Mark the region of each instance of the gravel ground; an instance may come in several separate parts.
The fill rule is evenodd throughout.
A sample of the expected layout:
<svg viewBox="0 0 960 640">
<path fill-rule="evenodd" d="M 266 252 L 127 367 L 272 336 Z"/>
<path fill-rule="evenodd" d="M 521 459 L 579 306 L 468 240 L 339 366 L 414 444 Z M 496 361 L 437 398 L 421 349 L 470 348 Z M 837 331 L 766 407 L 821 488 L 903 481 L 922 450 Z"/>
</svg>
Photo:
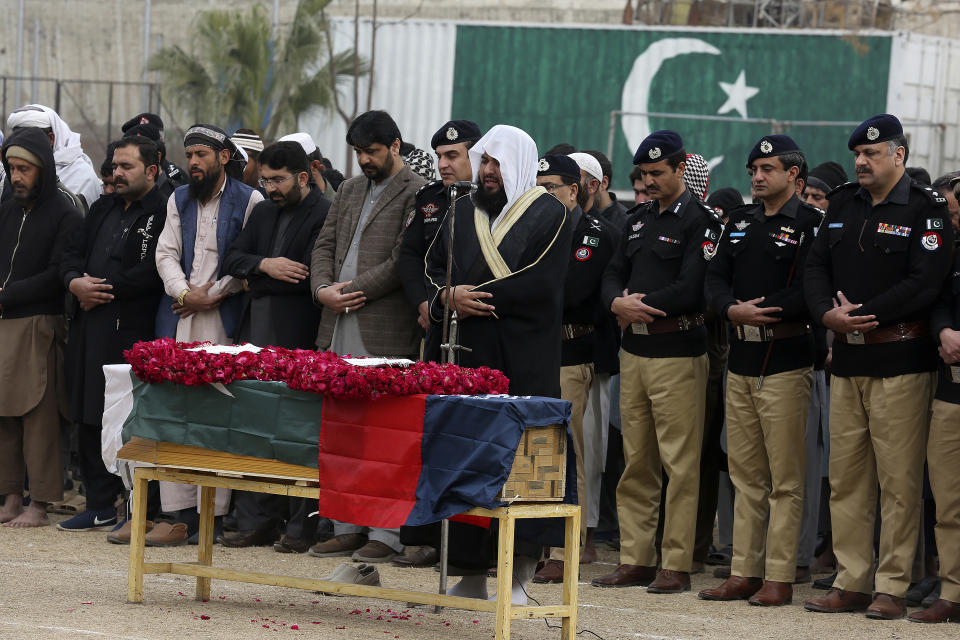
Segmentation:
<svg viewBox="0 0 960 640">
<path fill-rule="evenodd" d="M 494 614 L 446 610 L 435 616 L 431 608 L 408 608 L 404 603 L 349 597 L 328 597 L 305 591 L 213 580 L 211 600 L 204 604 L 193 599 L 194 580 L 180 576 L 146 575 L 143 605 L 126 605 L 127 547 L 107 544 L 104 533 L 69 533 L 47 527 L 33 530 L 0 529 L 0 638 L 96 638 L 148 640 L 174 638 L 270 638 L 275 633 L 325 639 L 396 639 L 449 640 L 493 638 Z M 873 622 L 857 614 L 823 615 L 803 611 L 802 600 L 820 593 L 803 584 L 795 590 L 794 605 L 773 609 L 754 608 L 744 602 L 714 603 L 697 600 L 696 591 L 720 582 L 708 574 L 693 576 L 693 591 L 678 595 L 653 595 L 641 588 L 603 589 L 589 587 L 589 580 L 610 570 L 617 559 L 614 551 L 602 551 L 602 562 L 581 568 L 579 628 L 590 630 L 605 640 L 634 638 L 660 640 L 784 638 L 803 639 L 958 639 L 960 625 L 921 625 L 905 621 Z M 290 575 L 319 576 L 330 572 L 343 559 L 323 559 L 275 553 L 271 548 L 230 550 L 215 546 L 214 565 Z M 431 569 L 400 569 L 388 565 L 381 568 L 383 585 L 419 590 L 436 590 L 438 574 Z M 561 633 L 539 621 L 514 621 L 512 637 L 518 640 L 557 639 Z M 147 560 L 195 560 L 195 546 L 170 549 L 147 549 Z M 542 603 L 559 603 L 560 585 L 531 585 L 530 594 Z M 578 638 L 594 638 L 584 631 Z M 55 523 L 64 517 L 50 516 Z"/>
</svg>

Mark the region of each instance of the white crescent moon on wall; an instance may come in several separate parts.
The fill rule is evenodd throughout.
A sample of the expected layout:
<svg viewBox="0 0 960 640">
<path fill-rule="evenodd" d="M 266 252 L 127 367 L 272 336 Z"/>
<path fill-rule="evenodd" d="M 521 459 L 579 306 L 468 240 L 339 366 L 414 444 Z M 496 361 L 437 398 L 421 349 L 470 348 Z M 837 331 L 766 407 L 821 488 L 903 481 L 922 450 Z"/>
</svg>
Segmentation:
<svg viewBox="0 0 960 640">
<path fill-rule="evenodd" d="M 648 116 L 644 115 L 626 115 L 632 113 L 647 114 L 650 88 L 656 75 L 665 61 L 678 56 L 696 53 L 720 55 L 721 51 L 712 45 L 702 40 L 694 38 L 664 38 L 653 43 L 637 57 L 622 90 L 621 110 L 623 111 L 621 126 L 631 152 L 635 151 L 645 137 L 652 132 Z"/>
</svg>

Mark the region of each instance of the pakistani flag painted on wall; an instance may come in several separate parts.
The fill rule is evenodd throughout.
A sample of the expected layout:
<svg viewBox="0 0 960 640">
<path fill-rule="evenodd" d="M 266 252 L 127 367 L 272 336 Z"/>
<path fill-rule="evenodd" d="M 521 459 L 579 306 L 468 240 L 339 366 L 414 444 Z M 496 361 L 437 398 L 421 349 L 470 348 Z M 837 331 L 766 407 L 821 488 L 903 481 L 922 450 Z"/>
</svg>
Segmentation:
<svg viewBox="0 0 960 640">
<path fill-rule="evenodd" d="M 744 166 L 748 152 L 761 136 L 774 132 L 767 123 L 723 122 L 665 116 L 628 115 L 632 113 L 654 113 L 818 121 L 859 121 L 886 109 L 890 55 L 890 38 L 710 30 L 659 31 L 476 26 L 457 25 L 451 117 L 475 119 L 484 129 L 501 122 L 520 126 L 533 136 L 542 152 L 559 142 L 607 151 L 612 111 L 625 112 L 615 123 L 613 141 L 614 189 L 630 189 L 628 177 L 634 150 L 650 131 L 669 128 L 681 133 L 688 151 L 703 155 L 712 166 L 710 189 L 731 186 L 747 193 L 749 185 Z M 852 159 L 845 145 L 852 126 L 787 126 L 778 131 L 792 136 L 806 153 L 811 167 L 827 160 L 840 161 L 852 176 Z"/>
</svg>

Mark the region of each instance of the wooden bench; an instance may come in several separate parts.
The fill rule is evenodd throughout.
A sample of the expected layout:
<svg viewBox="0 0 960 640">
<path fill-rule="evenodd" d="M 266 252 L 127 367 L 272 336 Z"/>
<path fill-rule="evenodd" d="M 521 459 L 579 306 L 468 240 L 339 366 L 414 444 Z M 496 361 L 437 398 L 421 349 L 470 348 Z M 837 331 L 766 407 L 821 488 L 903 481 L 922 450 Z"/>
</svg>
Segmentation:
<svg viewBox="0 0 960 640">
<path fill-rule="evenodd" d="M 316 469 L 273 460 L 236 455 L 202 448 L 152 441 L 134 437 L 119 452 L 117 458 L 153 466 L 138 466 L 134 472 L 133 504 L 128 581 L 128 603 L 142 603 L 144 574 L 168 573 L 196 577 L 196 600 L 210 600 L 211 579 L 277 586 L 478 611 L 494 612 L 496 616 L 495 640 L 508 640 L 512 619 L 561 618 L 561 640 L 576 639 L 578 570 L 565 570 L 561 604 L 550 606 L 518 606 L 511 603 L 515 525 L 517 519 L 557 517 L 565 520 L 564 566 L 571 568 L 579 567 L 580 509 L 575 505 L 553 503 L 513 505 L 495 509 L 474 508 L 466 514 L 499 519 L 499 544 L 497 564 L 497 601 L 491 601 L 399 589 L 332 582 L 322 580 L 213 567 L 214 519 L 214 489 L 221 488 L 317 499 L 319 492 Z M 201 486 L 199 544 L 197 562 L 145 562 L 146 492 L 149 479 Z"/>
</svg>

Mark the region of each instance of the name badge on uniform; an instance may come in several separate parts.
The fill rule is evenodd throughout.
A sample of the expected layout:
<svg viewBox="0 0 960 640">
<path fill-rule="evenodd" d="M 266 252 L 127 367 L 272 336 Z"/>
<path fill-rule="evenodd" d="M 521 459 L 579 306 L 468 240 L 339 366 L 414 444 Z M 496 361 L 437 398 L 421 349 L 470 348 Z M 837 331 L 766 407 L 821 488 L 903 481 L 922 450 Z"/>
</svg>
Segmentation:
<svg viewBox="0 0 960 640">
<path fill-rule="evenodd" d="M 960 383 L 960 365 L 950 365 L 950 369 L 951 379 L 953 383 Z"/>
<path fill-rule="evenodd" d="M 631 323 L 631 328 L 634 334 L 639 335 L 649 335 L 649 332 L 646 323 Z"/>
</svg>

